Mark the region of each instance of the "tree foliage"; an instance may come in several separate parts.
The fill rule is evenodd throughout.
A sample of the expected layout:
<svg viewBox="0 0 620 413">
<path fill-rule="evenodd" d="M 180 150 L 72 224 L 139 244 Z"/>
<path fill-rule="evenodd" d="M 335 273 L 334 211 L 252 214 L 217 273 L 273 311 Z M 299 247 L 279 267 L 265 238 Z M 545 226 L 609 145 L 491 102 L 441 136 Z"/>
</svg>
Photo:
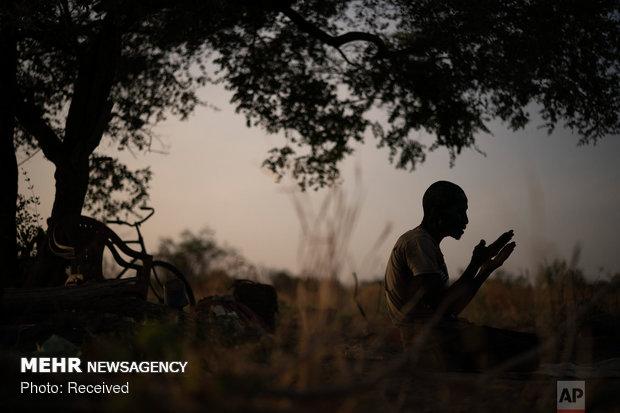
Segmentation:
<svg viewBox="0 0 620 413">
<path fill-rule="evenodd" d="M 42 0 L 25 2 L 13 1 L 9 10 L 18 22 L 19 143 L 42 148 L 47 158 L 56 163 L 61 153 L 85 150 L 91 158 L 90 167 L 100 178 L 109 172 L 108 164 L 95 162 L 93 152 L 104 136 L 120 149 L 145 150 L 152 141 L 152 126 L 170 114 L 186 118 L 200 102 L 195 90 L 215 78 L 208 68 L 218 69 L 217 79 L 233 92 L 232 102 L 247 118 L 248 125 L 263 126 L 269 133 L 283 132 L 288 142 L 272 151 L 264 164 L 280 176 L 291 170 L 302 187 L 316 187 L 331 183 L 338 177 L 338 162 L 353 151 L 353 142 L 363 142 L 372 130 L 380 147 L 387 147 L 397 168 L 413 168 L 424 159 L 426 151 L 445 146 L 453 158 L 463 149 L 474 146 L 477 133 L 487 131 L 486 124 L 493 119 L 501 119 L 517 130 L 530 120 L 529 108 L 539 110 L 550 132 L 560 121 L 580 134 L 582 143 L 594 142 L 602 136 L 618 132 L 618 1 L 598 0 L 590 3 L 534 1 L 377 0 L 325 1 L 164 1 Z M 124 174 L 128 181 L 147 183 L 148 173 Z M 428 148 L 417 138 L 422 131 L 434 136 L 435 142 Z M 73 138 L 72 128 L 80 129 L 80 138 Z M 82 93 L 91 101 L 83 105 Z M 95 185 L 106 180 L 96 179 L 90 182 Z M 103 185 L 94 194 L 107 191 Z"/>
<path fill-rule="evenodd" d="M 189 279 L 197 283 L 203 282 L 217 274 L 240 279 L 255 279 L 257 275 L 257 269 L 241 254 L 235 250 L 218 244 L 215 239 L 213 231 L 205 227 L 196 233 L 185 229 L 177 240 L 168 237 L 161 239 L 157 253 L 157 257 L 173 264 Z M 223 287 L 232 288 L 232 283 Z"/>
<path fill-rule="evenodd" d="M 16 222 L 17 238 L 18 254 L 24 257 L 29 256 L 35 252 L 33 250 L 34 246 L 30 245 L 32 240 L 37 236 L 42 229 L 42 220 L 37 208 L 40 204 L 40 200 L 38 196 L 34 195 L 33 187 L 28 176 L 24 172 L 25 180 L 28 185 L 29 195 L 18 194 Z"/>
<path fill-rule="evenodd" d="M 123 212 L 132 211 L 137 206 L 145 203 L 148 199 L 148 185 L 152 176 L 150 168 L 131 170 L 117 159 L 112 157 L 93 153 L 90 158 L 90 169 L 89 182 L 85 208 L 91 215 L 100 217 L 113 216 L 119 216 Z"/>
<path fill-rule="evenodd" d="M 157 256 L 162 259 L 172 263 L 189 279 L 197 279 L 206 276 L 213 268 L 213 263 L 225 254 L 225 250 L 218 245 L 213 236 L 213 231 L 207 228 L 204 228 L 194 235 L 189 229 L 182 232 L 179 239 L 175 241 L 171 238 L 163 238 L 160 242 L 158 249 Z"/>
<path fill-rule="evenodd" d="M 539 111 L 549 132 L 560 122 L 581 135 L 580 143 L 588 143 L 619 131 L 619 80 L 617 39 L 619 34 L 619 2 L 604 0 L 586 3 L 567 1 L 439 1 L 369 0 L 345 2 L 309 1 L 284 4 L 259 27 L 246 26 L 244 31 L 217 33 L 219 56 L 216 62 L 224 68 L 227 85 L 234 93 L 233 101 L 251 124 L 261 125 L 271 132 L 284 131 L 288 139 L 287 145 L 273 151 L 265 164 L 280 175 L 290 167 L 302 186 L 322 186 L 338 176 L 337 162 L 353 150 L 353 143 L 364 141 L 370 126 L 380 145 L 389 149 L 391 160 L 400 168 L 413 168 L 424 159 L 426 151 L 441 147 L 447 148 L 453 160 L 464 148 L 473 147 L 478 132 L 488 132 L 487 123 L 498 118 L 516 130 L 529 122 L 532 108 Z M 435 137 L 434 143 L 428 148 L 417 138 L 422 131 Z M 372 119 L 375 107 L 384 112 L 378 121 Z"/>
</svg>

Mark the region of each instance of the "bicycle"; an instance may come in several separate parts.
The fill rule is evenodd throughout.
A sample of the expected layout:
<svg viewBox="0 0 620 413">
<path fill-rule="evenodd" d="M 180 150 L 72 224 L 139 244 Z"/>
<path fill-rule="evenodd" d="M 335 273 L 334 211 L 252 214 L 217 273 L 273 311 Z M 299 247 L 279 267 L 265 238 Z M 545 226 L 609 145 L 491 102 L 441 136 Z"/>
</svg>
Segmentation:
<svg viewBox="0 0 620 413">
<path fill-rule="evenodd" d="M 149 280 L 149 288 L 160 303 L 169 302 L 169 304 L 179 307 L 183 307 L 189 301 L 190 306 L 195 306 L 195 298 L 191 286 L 181 271 L 173 265 L 167 262 L 159 260 L 154 260 L 152 264 L 151 276 Z M 139 208 L 149 212 L 147 216 L 133 223 L 118 219 L 112 220 L 108 220 L 105 224 L 123 225 L 133 227 L 136 231 L 138 239 L 132 240 L 122 240 L 126 244 L 138 244 L 142 253 L 147 255 L 146 246 L 140 228 L 141 225 L 151 217 L 155 211 L 152 207 L 143 206 Z M 131 267 L 126 265 L 114 278 L 120 279 Z M 175 277 L 165 283 L 162 274 L 171 274 Z M 174 284 L 174 279 L 182 281 L 182 288 Z M 130 263 L 132 266 L 138 260 L 135 258 Z M 180 293 L 184 295 L 183 299 L 179 298 Z"/>
</svg>

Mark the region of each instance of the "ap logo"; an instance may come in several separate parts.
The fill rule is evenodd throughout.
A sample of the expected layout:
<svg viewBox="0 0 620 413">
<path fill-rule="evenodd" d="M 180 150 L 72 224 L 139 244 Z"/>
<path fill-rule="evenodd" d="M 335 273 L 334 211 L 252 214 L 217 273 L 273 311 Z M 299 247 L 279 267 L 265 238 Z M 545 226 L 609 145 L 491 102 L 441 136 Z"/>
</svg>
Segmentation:
<svg viewBox="0 0 620 413">
<path fill-rule="evenodd" d="M 585 413 L 585 381 L 557 381 L 557 413 Z"/>
</svg>

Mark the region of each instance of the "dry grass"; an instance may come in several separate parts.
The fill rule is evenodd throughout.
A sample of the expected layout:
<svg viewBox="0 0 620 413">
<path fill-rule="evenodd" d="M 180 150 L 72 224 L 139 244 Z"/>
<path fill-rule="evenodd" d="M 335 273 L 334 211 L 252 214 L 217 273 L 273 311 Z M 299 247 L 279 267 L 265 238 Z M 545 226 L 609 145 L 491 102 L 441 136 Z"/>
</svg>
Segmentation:
<svg viewBox="0 0 620 413">
<path fill-rule="evenodd" d="M 95 411 L 290 411 L 340 411 L 344 412 L 399 411 L 554 411 L 556 378 L 541 376 L 524 376 L 501 372 L 494 374 L 437 372 L 427 370 L 409 362 L 399 346 L 399 339 L 387 318 L 381 282 L 367 283 L 359 287 L 357 299 L 366 314 L 366 320 L 360 313 L 354 300 L 352 287 L 346 288 L 332 279 L 287 279 L 279 276 L 280 311 L 276 333 L 250 340 L 225 336 L 223 331 L 203 320 L 198 321 L 185 316 L 169 320 L 134 322 L 132 328 L 110 334 L 89 334 L 81 345 L 81 358 L 86 360 L 184 360 L 189 362 L 189 371 L 182 375 L 144 375 L 86 376 L 88 382 L 131 382 L 131 395 L 96 399 L 80 396 L 51 399 L 45 402 L 65 406 L 68 401 Z M 613 349 L 595 347 L 596 340 L 603 339 L 615 346 L 616 358 L 620 335 L 616 329 L 619 314 L 618 289 L 601 294 L 612 287 L 613 283 L 567 285 L 560 283 L 536 287 L 499 278 L 488 283 L 465 313 L 470 320 L 500 327 L 541 332 L 546 339 L 554 335 L 560 324 L 570 324 L 574 314 L 580 315 L 548 355 L 550 361 L 560 361 L 566 354 L 568 343 L 572 343 L 574 348 L 568 358 L 582 363 L 597 359 L 597 351 L 612 352 L 600 356 L 614 355 Z M 613 411 L 617 397 L 611 388 L 617 388 L 618 379 L 588 380 L 588 400 L 603 411 Z M 223 277 L 213 277 L 203 288 L 213 291 L 225 285 Z M 49 375 L 46 380 L 64 382 L 67 377 Z M 17 395 L 12 400 L 24 403 L 24 396 Z M 38 400 L 30 396 L 28 403 Z M 77 379 L 85 382 L 85 375 Z"/>
</svg>

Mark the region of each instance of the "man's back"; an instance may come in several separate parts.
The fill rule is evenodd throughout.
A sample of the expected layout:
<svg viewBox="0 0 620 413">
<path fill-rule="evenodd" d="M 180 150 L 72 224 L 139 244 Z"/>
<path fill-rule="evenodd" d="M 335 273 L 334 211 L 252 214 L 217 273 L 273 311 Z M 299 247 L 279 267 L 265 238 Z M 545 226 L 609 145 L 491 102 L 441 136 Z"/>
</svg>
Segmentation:
<svg viewBox="0 0 620 413">
<path fill-rule="evenodd" d="M 424 302 L 424 298 L 415 277 L 425 274 L 435 274 L 438 278 L 437 282 L 447 288 L 449 283 L 448 274 L 444 259 L 438 244 L 422 226 L 418 226 L 402 235 L 397 241 L 391 253 L 386 267 L 385 284 L 389 314 L 394 325 L 404 325 L 412 322 L 415 318 L 431 316 L 432 310 L 428 302 Z"/>
</svg>

